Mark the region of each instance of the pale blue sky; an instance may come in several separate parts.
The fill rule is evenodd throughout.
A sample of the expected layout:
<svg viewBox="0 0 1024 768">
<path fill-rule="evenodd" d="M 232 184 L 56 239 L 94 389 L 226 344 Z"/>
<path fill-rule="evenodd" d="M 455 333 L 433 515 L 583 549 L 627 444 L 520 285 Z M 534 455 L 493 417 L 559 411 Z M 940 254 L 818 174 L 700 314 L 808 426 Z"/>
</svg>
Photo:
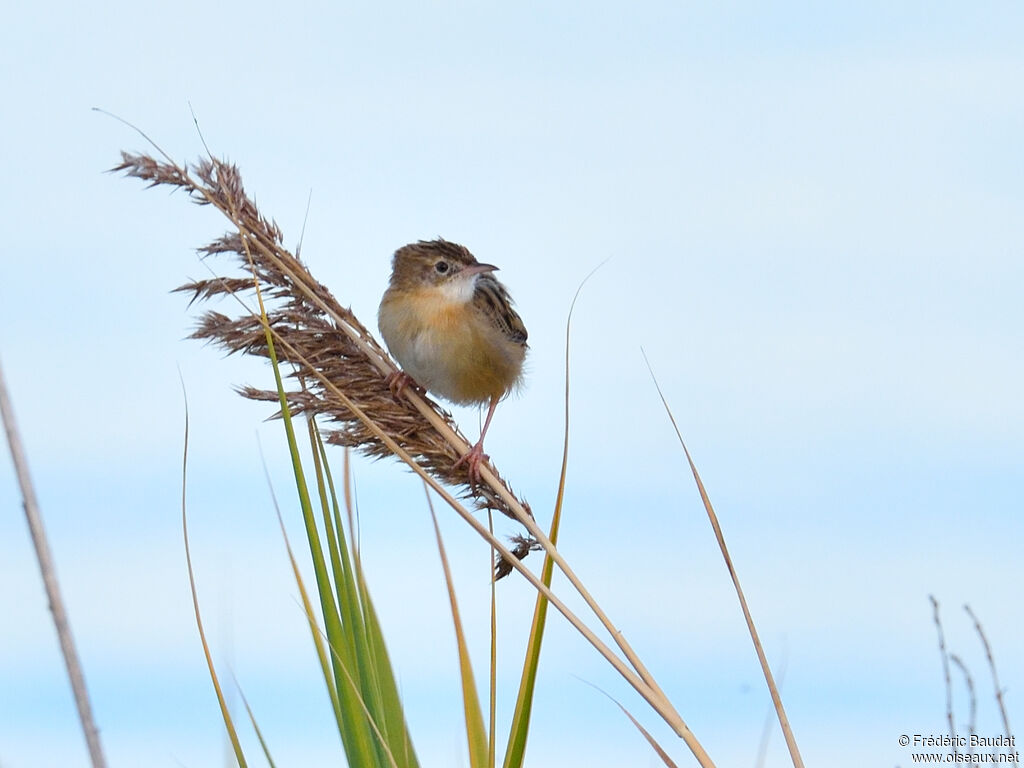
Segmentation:
<svg viewBox="0 0 1024 768">
<path fill-rule="evenodd" d="M 181 197 L 102 173 L 142 139 L 89 107 L 101 106 L 139 125 L 177 159 L 201 155 L 189 102 L 213 151 L 240 164 L 250 192 L 295 244 L 313 190 L 302 252 L 316 275 L 371 327 L 395 247 L 443 234 L 499 266 L 530 332 L 529 380 L 522 394 L 499 408 L 487 449 L 546 521 L 560 457 L 564 319 L 577 283 L 605 258 L 577 304 L 573 353 L 573 431 L 563 548 L 720 766 L 753 766 L 768 701 L 724 566 L 639 352 L 647 350 L 716 505 L 770 658 L 787 662 L 783 697 L 808 766 L 909 765 L 900 734 L 945 732 L 944 689 L 927 594 L 942 600 L 949 643 L 974 672 L 981 734 L 1000 732 L 984 657 L 961 606 L 969 601 L 984 623 L 996 655 L 1013 724 L 1024 716 L 1020 562 L 1024 481 L 1024 210 L 1024 11 L 1019 4 L 596 3 L 588 7 L 454 3 L 261 5 L 40 5 L 9 8 L 1 30 L 4 278 L 0 285 L 0 348 L 112 766 L 223 766 L 223 734 L 192 621 L 180 534 L 181 369 L 192 420 L 190 507 L 197 574 L 218 660 L 234 668 L 282 766 L 341 763 L 262 473 L 258 436 L 297 537 L 279 425 L 261 423 L 269 410 L 236 397 L 232 384 L 270 382 L 265 367 L 184 340 L 193 319 L 173 287 L 205 271 L 191 251 L 221 233 L 227 223 Z M 424 766 L 464 766 L 452 632 L 420 485 L 391 462 L 356 461 L 364 547 Z M 86 765 L 9 463 L 0 469 L 0 758 L 2 768 Z M 544 655 L 530 767 L 656 765 L 649 749 L 616 709 L 577 676 L 620 696 L 686 766 L 689 752 L 558 618 Z M 485 662 L 486 550 L 462 524 L 443 514 L 478 661 Z M 502 709 L 510 709 L 532 590 L 513 578 L 503 584 Z M 767 766 L 789 765 L 776 732 Z M 475 412 L 457 412 L 471 434 Z"/>
</svg>

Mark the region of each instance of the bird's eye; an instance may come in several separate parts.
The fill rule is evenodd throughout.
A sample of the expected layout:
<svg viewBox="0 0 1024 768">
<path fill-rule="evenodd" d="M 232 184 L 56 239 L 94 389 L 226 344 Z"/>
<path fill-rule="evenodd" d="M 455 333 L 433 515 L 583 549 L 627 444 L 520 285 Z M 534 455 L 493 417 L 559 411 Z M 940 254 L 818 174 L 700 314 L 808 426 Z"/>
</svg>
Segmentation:
<svg viewBox="0 0 1024 768">
<path fill-rule="evenodd" d="M 436 272 L 440 274 L 446 274 L 449 270 L 449 266 L 448 262 L 442 260 L 437 262 L 434 266 Z"/>
</svg>

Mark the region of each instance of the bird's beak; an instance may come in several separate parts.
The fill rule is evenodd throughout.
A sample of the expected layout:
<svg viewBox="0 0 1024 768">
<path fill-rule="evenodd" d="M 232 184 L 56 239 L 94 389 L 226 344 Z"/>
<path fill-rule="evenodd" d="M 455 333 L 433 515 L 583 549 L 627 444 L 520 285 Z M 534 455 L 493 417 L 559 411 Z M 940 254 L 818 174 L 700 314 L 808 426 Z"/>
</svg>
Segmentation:
<svg viewBox="0 0 1024 768">
<path fill-rule="evenodd" d="M 498 267 L 490 264 L 479 263 L 464 267 L 461 272 L 462 276 L 468 277 L 498 270 Z"/>
</svg>

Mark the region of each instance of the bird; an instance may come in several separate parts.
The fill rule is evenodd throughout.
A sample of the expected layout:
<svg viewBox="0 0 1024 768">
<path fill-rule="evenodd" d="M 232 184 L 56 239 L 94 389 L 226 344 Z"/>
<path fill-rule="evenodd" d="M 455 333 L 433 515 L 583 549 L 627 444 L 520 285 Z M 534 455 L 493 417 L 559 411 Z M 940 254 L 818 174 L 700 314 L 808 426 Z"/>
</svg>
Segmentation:
<svg viewBox="0 0 1024 768">
<path fill-rule="evenodd" d="M 377 323 L 388 349 L 403 370 L 388 376 L 388 383 L 397 397 L 410 382 L 455 404 L 489 406 L 478 442 L 455 463 L 467 463 L 470 485 L 478 483 L 480 465 L 490 459 L 483 451 L 484 440 L 498 403 L 521 385 L 528 333 L 504 285 L 492 275 L 499 267 L 478 261 L 465 246 L 439 238 L 405 245 L 394 253 L 389 284 L 381 300 Z"/>
</svg>

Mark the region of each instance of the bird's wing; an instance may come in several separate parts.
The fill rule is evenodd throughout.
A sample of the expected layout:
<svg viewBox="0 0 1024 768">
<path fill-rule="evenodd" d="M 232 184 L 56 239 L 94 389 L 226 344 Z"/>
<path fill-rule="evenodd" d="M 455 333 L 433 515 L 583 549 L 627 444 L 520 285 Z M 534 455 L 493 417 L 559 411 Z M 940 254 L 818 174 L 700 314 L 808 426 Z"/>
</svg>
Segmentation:
<svg viewBox="0 0 1024 768">
<path fill-rule="evenodd" d="M 495 328 L 499 329 L 509 340 L 525 345 L 528 335 L 526 328 L 517 312 L 511 306 L 511 300 L 505 287 L 490 275 L 486 274 L 480 276 L 477 280 L 473 298 L 473 305 L 488 318 Z"/>
</svg>

